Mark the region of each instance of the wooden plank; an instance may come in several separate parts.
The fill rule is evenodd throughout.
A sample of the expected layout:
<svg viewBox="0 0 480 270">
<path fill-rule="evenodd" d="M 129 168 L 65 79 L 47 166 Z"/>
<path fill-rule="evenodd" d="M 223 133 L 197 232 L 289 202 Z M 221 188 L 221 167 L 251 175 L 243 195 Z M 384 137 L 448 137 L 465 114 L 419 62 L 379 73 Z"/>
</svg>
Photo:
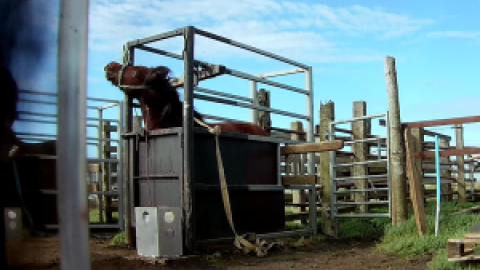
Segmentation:
<svg viewBox="0 0 480 270">
<path fill-rule="evenodd" d="M 108 125 L 104 126 L 104 131 L 109 133 L 112 132 L 116 132 L 118 131 L 118 127 L 114 125 L 113 126 L 110 122 L 106 122 L 107 124 Z"/>
<path fill-rule="evenodd" d="M 480 154 L 480 148 L 466 148 L 464 149 L 457 149 L 443 150 L 439 151 L 440 156 L 443 157 L 458 156 L 463 155 L 476 154 Z M 424 151 L 419 153 L 418 153 L 414 156 L 417 158 L 434 158 L 435 156 L 435 151 Z"/>
<path fill-rule="evenodd" d="M 450 125 L 480 122 L 480 115 L 478 116 L 459 117 L 457 118 L 440 119 L 432 120 L 421 121 L 411 122 L 406 122 L 402 124 L 406 128 L 413 128 L 432 127 Z"/>
<path fill-rule="evenodd" d="M 99 191 L 99 184 L 88 184 L 87 187 L 88 192 L 95 192 Z"/>
<path fill-rule="evenodd" d="M 101 166 L 100 168 L 100 164 L 87 164 L 87 171 L 90 173 L 95 173 L 100 172 Z"/>
<path fill-rule="evenodd" d="M 281 155 L 299 154 L 308 153 L 318 153 L 322 152 L 339 150 L 344 147 L 344 142 L 341 140 L 336 140 L 332 141 L 326 141 L 314 143 L 305 143 L 292 145 L 288 145 L 281 148 Z"/>
<path fill-rule="evenodd" d="M 317 176 L 315 175 L 289 175 L 285 176 L 282 176 L 282 185 L 288 186 L 289 185 L 312 185 L 316 184 L 317 178 Z"/>
<path fill-rule="evenodd" d="M 421 180 L 421 176 L 417 166 L 416 167 L 414 156 L 413 158 L 413 153 L 415 153 L 413 138 L 412 134 L 410 129 L 405 129 L 405 139 L 407 160 L 407 175 L 410 182 L 410 195 L 419 235 L 422 236 L 426 234 L 426 229 L 425 212 Z"/>
<path fill-rule="evenodd" d="M 104 145 L 104 152 L 116 153 L 117 151 L 117 147 L 115 146 Z"/>
</svg>

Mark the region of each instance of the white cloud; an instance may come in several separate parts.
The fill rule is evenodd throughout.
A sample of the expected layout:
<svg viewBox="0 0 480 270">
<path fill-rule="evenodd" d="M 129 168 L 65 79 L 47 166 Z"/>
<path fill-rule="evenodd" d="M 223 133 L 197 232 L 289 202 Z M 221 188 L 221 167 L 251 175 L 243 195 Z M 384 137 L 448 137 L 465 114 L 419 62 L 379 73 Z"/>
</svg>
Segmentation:
<svg viewBox="0 0 480 270">
<path fill-rule="evenodd" d="M 431 32 L 427 34 L 427 37 L 435 38 L 440 37 L 447 37 L 458 38 L 475 39 L 480 38 L 480 31 L 434 31 L 436 32 Z"/>
<path fill-rule="evenodd" d="M 334 33 L 336 37 L 343 35 L 363 35 L 372 38 L 390 38 L 404 36 L 432 23 L 431 19 L 418 19 L 405 15 L 400 15 L 377 8 L 370 8 L 358 5 L 336 8 L 321 4 L 310 4 L 294 1 L 252 0 L 167 0 L 163 1 L 141 0 L 93 0 L 91 4 L 90 21 L 90 48 L 94 50 L 105 50 L 119 52 L 126 41 L 147 36 L 190 25 L 251 45 L 289 57 L 295 56 L 297 60 L 320 61 L 370 61 L 378 59 L 379 52 L 369 51 L 362 49 L 356 52 L 354 44 L 340 44 L 334 40 L 326 40 L 325 33 Z M 247 56 L 239 50 L 201 39 L 197 39 L 196 54 L 202 57 L 212 57 Z M 161 41 L 161 47 L 170 50 L 180 51 L 181 42 L 169 41 Z"/>
</svg>

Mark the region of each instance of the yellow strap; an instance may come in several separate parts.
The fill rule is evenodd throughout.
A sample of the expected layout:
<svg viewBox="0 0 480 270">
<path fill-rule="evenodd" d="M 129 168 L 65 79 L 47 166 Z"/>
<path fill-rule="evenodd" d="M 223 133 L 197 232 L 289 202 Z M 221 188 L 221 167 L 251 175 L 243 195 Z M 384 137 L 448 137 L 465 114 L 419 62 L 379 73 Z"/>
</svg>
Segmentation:
<svg viewBox="0 0 480 270">
<path fill-rule="evenodd" d="M 266 255 L 268 251 L 275 243 L 267 245 L 266 241 L 260 241 L 256 236 L 256 234 L 247 234 L 240 236 L 236 232 L 233 221 L 229 196 L 224 170 L 224 168 L 219 145 L 219 137 L 221 130 L 219 126 L 212 128 L 196 118 L 193 120 L 200 125 L 206 128 L 209 132 L 215 136 L 216 148 L 216 154 L 220 181 L 221 191 L 225 212 L 229 223 L 232 230 L 235 235 L 234 245 L 238 248 L 243 250 L 246 255 L 251 252 L 255 252 L 257 256 L 262 257 Z M 248 236 L 251 238 L 255 238 L 255 245 L 251 243 L 244 238 Z"/>
</svg>

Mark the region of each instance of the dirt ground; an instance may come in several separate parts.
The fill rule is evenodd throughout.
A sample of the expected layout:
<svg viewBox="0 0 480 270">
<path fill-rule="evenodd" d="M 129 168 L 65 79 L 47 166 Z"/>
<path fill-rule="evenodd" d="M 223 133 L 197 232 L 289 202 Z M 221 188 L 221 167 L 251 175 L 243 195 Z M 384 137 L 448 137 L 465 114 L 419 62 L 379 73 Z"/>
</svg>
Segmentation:
<svg viewBox="0 0 480 270">
<path fill-rule="evenodd" d="M 238 270 L 283 269 L 295 269 L 302 270 L 320 268 L 333 270 L 354 269 L 359 270 L 380 268 L 396 270 L 405 269 L 414 270 L 427 269 L 426 265 L 430 258 L 422 257 L 411 259 L 404 259 L 374 252 L 375 241 L 371 240 L 353 241 L 329 240 L 324 240 L 311 245 L 298 248 L 292 248 L 281 250 L 271 250 L 265 258 L 258 258 L 252 255 L 243 255 L 228 247 L 210 247 L 204 251 L 205 255 L 165 262 L 166 261 L 158 261 L 154 264 L 141 259 L 137 256 L 135 249 L 121 248 L 113 248 L 108 246 L 109 240 L 105 239 L 91 239 L 92 269 L 98 270 L 149 269 L 234 269 Z M 44 236 L 40 237 L 31 237 L 20 243 L 7 243 L 7 256 L 12 269 L 60 269 L 59 258 L 58 238 L 53 236 Z M 212 254 L 216 251 L 222 251 L 220 258 L 214 261 L 205 259 L 207 254 Z"/>
</svg>

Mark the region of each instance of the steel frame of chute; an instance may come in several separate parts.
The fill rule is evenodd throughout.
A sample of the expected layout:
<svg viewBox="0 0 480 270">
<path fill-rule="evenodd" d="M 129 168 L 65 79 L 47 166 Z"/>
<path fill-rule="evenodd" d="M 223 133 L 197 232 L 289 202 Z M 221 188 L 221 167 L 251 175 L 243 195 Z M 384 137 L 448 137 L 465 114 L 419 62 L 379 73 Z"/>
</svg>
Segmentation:
<svg viewBox="0 0 480 270">
<path fill-rule="evenodd" d="M 86 175 L 86 98 L 88 35 L 89 0 L 61 0 L 60 5 L 58 41 L 58 72 L 57 76 L 58 90 L 58 107 L 57 174 L 59 222 L 60 250 L 60 261 L 61 269 L 78 270 L 91 270 L 89 239 L 87 195 L 86 186 L 84 182 Z"/>
</svg>

